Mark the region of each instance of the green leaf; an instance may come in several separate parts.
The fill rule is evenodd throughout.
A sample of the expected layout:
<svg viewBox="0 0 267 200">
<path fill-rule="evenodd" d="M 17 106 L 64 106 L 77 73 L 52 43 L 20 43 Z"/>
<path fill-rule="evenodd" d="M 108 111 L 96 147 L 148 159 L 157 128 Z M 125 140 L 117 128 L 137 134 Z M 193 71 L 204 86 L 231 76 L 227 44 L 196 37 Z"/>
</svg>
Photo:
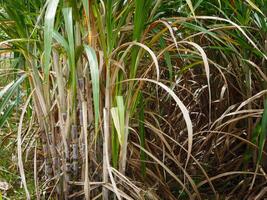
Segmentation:
<svg viewBox="0 0 267 200">
<path fill-rule="evenodd" d="M 111 114 L 115 128 L 118 135 L 118 137 L 120 145 L 122 145 L 122 135 L 121 131 L 120 126 L 119 114 L 118 107 L 114 107 L 112 108 L 111 109 Z"/>
<path fill-rule="evenodd" d="M 121 140 L 124 141 L 125 124 L 125 108 L 123 98 L 122 96 L 116 96 L 118 111 L 120 126 L 121 138 L 122 136 Z"/>
<path fill-rule="evenodd" d="M 53 38 L 60 44 L 62 45 L 60 46 L 64 46 L 63 47 L 68 54 L 69 52 L 69 47 L 68 43 L 63 36 L 58 33 L 57 31 L 53 31 Z M 69 53 L 68 56 L 70 56 Z"/>
<path fill-rule="evenodd" d="M 194 9 L 193 5 L 191 0 L 186 0 L 186 2 L 189 8 L 193 15 L 194 16 L 195 16 Z"/>
<path fill-rule="evenodd" d="M 73 19 L 72 12 L 72 8 L 68 8 L 70 7 L 62 9 L 64 18 L 66 33 L 67 33 L 68 43 L 69 48 L 68 51 L 68 60 L 70 68 L 70 80 L 69 82 L 71 90 L 72 95 L 71 110 L 72 108 L 71 115 L 72 118 L 75 122 L 76 114 L 76 107 L 77 101 L 76 103 L 77 89 L 76 73 L 75 56 L 75 51 L 74 32 Z"/>
<path fill-rule="evenodd" d="M 113 33 L 113 19 L 112 10 L 113 0 L 109 0 L 109 2 L 108 0 L 106 6 L 107 11 L 106 16 L 107 14 L 106 21 L 107 35 L 108 53 L 110 53 L 112 51 L 114 43 L 114 37 L 115 35 Z"/>
<path fill-rule="evenodd" d="M 135 0 L 135 7 L 134 22 L 133 39 L 139 41 L 141 37 L 142 32 L 143 32 L 145 20 L 145 12 L 146 14 L 145 5 L 145 1 L 143 0 Z"/>
<path fill-rule="evenodd" d="M 2 128 L 2 126 L 3 126 L 5 122 L 8 118 L 12 112 L 15 106 L 16 106 L 15 102 L 12 102 L 12 104 L 6 108 L 4 113 L 3 116 L 0 116 L 0 128 Z"/>
<path fill-rule="evenodd" d="M 100 91 L 99 80 L 99 73 L 98 62 L 96 54 L 93 48 L 89 47 L 88 45 L 84 45 L 84 47 L 89 63 L 91 76 L 93 92 L 94 109 L 95 119 L 95 130 L 98 130 L 99 110 L 99 95 Z"/>
<path fill-rule="evenodd" d="M 6 107 L 9 102 L 9 101 L 16 90 L 23 81 L 27 75 L 26 74 L 22 76 L 15 82 L 13 84 L 6 92 L 5 90 L 5 95 L 1 98 L 0 105 L 0 113 L 2 113 L 4 109 L 5 107 L 6 109 Z M 1 91 L 0 93 L 2 93 L 2 89 Z"/>
<path fill-rule="evenodd" d="M 72 9 L 73 8 L 64 8 L 63 10 L 63 14 L 64 18 L 66 31 L 68 39 L 69 49 L 70 60 L 71 70 L 72 71 L 74 72 L 75 70 L 75 50 L 74 41 L 73 26 Z"/>
<path fill-rule="evenodd" d="M 0 100 L 4 95 L 5 94 L 6 94 L 13 85 L 14 83 L 14 81 L 12 81 L 12 82 L 5 86 L 0 92 Z"/>
<path fill-rule="evenodd" d="M 54 27 L 54 24 L 56 12 L 58 6 L 59 0 L 49 0 L 48 5 L 45 16 L 44 39 L 44 69 L 46 80 L 48 79 L 50 67 L 50 60 L 52 45 L 52 35 Z"/>
<path fill-rule="evenodd" d="M 171 62 L 171 58 L 169 53 L 170 52 L 166 51 L 163 53 L 165 61 L 167 65 L 169 73 L 169 78 L 171 82 L 173 78 L 173 67 Z M 160 46 L 162 49 L 166 48 L 166 45 L 164 40 L 163 37 L 160 37 L 159 43 L 160 41 Z"/>
<path fill-rule="evenodd" d="M 122 96 L 116 96 L 117 103 L 117 107 L 115 107 L 111 108 L 111 113 L 115 128 L 117 132 L 120 145 L 123 145 L 125 130 L 125 109 L 124 105 L 123 98 Z"/>
<path fill-rule="evenodd" d="M 261 10 L 250 0 L 246 0 L 246 1 L 251 7 L 262 15 L 265 16 Z"/>
<path fill-rule="evenodd" d="M 144 30 L 145 21 L 146 15 L 145 5 L 145 1 L 141 0 L 135 0 L 135 10 L 134 19 L 133 40 L 136 41 L 140 41 L 142 34 Z M 134 47 L 132 52 L 131 55 L 131 63 L 130 76 L 131 78 L 135 77 L 136 71 L 137 71 L 137 67 L 139 60 L 138 55 L 139 47 Z"/>
</svg>

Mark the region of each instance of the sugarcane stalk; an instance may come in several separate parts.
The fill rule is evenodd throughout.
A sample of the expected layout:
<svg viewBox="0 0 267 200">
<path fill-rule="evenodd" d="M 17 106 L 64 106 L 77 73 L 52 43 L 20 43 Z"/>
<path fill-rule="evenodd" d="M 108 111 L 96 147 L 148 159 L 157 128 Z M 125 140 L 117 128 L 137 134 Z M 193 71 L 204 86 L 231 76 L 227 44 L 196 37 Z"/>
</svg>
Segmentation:
<svg viewBox="0 0 267 200">
<path fill-rule="evenodd" d="M 77 178 L 78 172 L 78 132 L 77 127 L 76 125 L 72 125 L 71 134 L 72 132 L 72 165 L 74 180 Z"/>
</svg>

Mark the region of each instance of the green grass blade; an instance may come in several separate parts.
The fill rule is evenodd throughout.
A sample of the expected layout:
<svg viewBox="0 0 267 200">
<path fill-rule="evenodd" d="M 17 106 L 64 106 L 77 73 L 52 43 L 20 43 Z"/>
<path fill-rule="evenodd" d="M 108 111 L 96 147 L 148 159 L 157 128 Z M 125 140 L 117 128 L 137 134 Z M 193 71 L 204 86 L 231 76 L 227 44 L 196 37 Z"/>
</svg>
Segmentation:
<svg viewBox="0 0 267 200">
<path fill-rule="evenodd" d="M 63 14 L 64 18 L 66 31 L 68 39 L 69 48 L 70 54 L 70 66 L 73 73 L 75 70 L 75 51 L 74 40 L 73 25 L 72 8 L 64 8 L 63 10 Z"/>
<path fill-rule="evenodd" d="M 261 9 L 258 8 L 260 7 L 258 7 L 250 0 L 245 0 L 251 7 L 262 15 L 265 16 L 263 12 L 262 13 Z"/>
<path fill-rule="evenodd" d="M 63 46 L 68 55 L 69 56 L 70 56 L 69 53 L 69 47 L 68 43 L 63 36 L 58 33 L 57 31 L 53 31 L 53 37 L 57 42 Z"/>
<path fill-rule="evenodd" d="M 4 95 L 5 94 L 10 90 L 10 88 L 13 86 L 14 82 L 15 81 L 12 81 L 12 82 L 5 86 L 0 92 L 0 100 Z"/>
<path fill-rule="evenodd" d="M 120 127 L 121 136 L 121 140 L 124 141 L 125 125 L 125 108 L 123 100 L 123 97 L 121 96 L 117 96 L 116 98 L 117 102 L 118 112 Z"/>
<path fill-rule="evenodd" d="M 186 2 L 189 8 L 193 15 L 194 17 L 195 15 L 194 8 L 191 0 L 186 0 Z"/>
<path fill-rule="evenodd" d="M 109 54 L 112 51 L 114 43 L 114 38 L 115 40 L 113 32 L 113 19 L 112 10 L 113 0 L 109 0 L 108 2 L 107 0 L 106 7 L 107 7 L 106 10 L 107 10 L 106 15 L 107 15 L 106 18 L 107 37 L 107 44 L 108 50 L 107 50 Z"/>
<path fill-rule="evenodd" d="M 66 32 L 67 34 L 69 49 L 68 48 L 69 52 L 68 51 L 69 58 L 68 58 L 70 69 L 70 82 L 69 80 L 70 87 L 70 91 L 72 96 L 71 109 L 71 115 L 72 121 L 75 125 L 76 123 L 76 118 L 77 120 L 76 113 L 76 109 L 77 101 L 76 103 L 77 89 L 77 83 L 75 59 L 75 48 L 74 35 L 74 31 L 72 9 L 72 8 L 67 7 L 69 8 L 63 8 L 63 13 L 65 25 Z"/>
<path fill-rule="evenodd" d="M 145 9 L 144 11 L 145 5 L 145 1 L 141 0 L 135 0 L 135 9 L 134 22 L 133 39 L 139 41 L 141 37 L 141 35 L 143 31 L 145 21 Z"/>
<path fill-rule="evenodd" d="M 120 127 L 120 123 L 119 114 L 118 107 L 115 107 L 111 108 L 111 114 L 113 121 L 118 137 L 120 144 L 122 145 L 123 140 L 122 139 L 122 133 Z"/>
<path fill-rule="evenodd" d="M 6 108 L 4 114 L 2 115 L 0 115 L 0 128 L 2 128 L 4 124 L 12 112 L 16 105 L 14 101 L 11 105 Z"/>
<path fill-rule="evenodd" d="M 146 13 L 145 6 L 145 1 L 141 0 L 135 0 L 135 9 L 134 20 L 133 39 L 135 41 L 140 41 L 143 31 L 144 28 L 146 15 L 144 14 Z M 139 47 L 134 47 L 132 52 L 131 55 L 131 62 L 130 77 L 133 78 L 134 78 L 137 70 L 137 66 L 139 61 L 138 55 Z"/>
<path fill-rule="evenodd" d="M 125 129 L 125 108 L 122 96 L 116 96 L 117 103 L 117 107 L 115 107 L 111 108 L 111 114 L 114 124 L 116 130 L 118 135 L 118 139 L 120 143 L 120 145 L 124 145 L 123 143 L 124 139 Z"/>
<path fill-rule="evenodd" d="M 5 95 L 1 98 L 0 105 L 0 113 L 2 113 L 4 109 L 7 105 L 12 96 L 17 90 L 17 89 L 22 82 L 23 82 L 26 77 L 26 75 L 21 76 L 15 83 L 14 81 L 14 83 L 9 89 L 9 90 L 5 92 Z"/>
<path fill-rule="evenodd" d="M 171 62 L 171 58 L 169 53 L 170 52 L 166 51 L 163 53 L 164 57 L 169 73 L 169 79 L 172 80 L 173 78 L 173 67 Z M 163 50 L 164 49 L 166 48 L 166 45 L 164 40 L 161 36 L 159 42 L 160 42 L 160 46 Z"/>
<path fill-rule="evenodd" d="M 95 131 L 99 130 L 98 129 L 99 111 L 99 98 L 100 92 L 99 73 L 98 62 L 96 54 L 94 50 L 90 47 L 86 45 L 84 45 L 85 50 L 89 63 L 91 76 L 93 92 L 94 109 L 95 119 Z"/>
<path fill-rule="evenodd" d="M 49 75 L 50 65 L 50 61 L 52 45 L 52 33 L 53 33 L 55 17 L 57 8 L 59 1 L 60 0 L 49 0 L 48 6 L 46 11 L 45 18 L 44 37 L 44 71 L 46 79 L 47 80 Z"/>
</svg>

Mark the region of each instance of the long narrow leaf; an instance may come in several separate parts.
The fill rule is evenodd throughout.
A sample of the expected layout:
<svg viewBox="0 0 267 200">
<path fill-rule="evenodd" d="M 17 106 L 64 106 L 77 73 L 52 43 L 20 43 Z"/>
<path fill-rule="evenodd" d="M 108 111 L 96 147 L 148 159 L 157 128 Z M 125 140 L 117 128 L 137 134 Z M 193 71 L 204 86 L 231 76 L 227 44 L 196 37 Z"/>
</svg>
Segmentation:
<svg viewBox="0 0 267 200">
<path fill-rule="evenodd" d="M 5 122 L 8 118 L 12 112 L 16 104 L 14 102 L 9 106 L 7 107 L 3 115 L 0 115 L 0 128 L 2 128 L 2 126 L 3 126 Z"/>
<path fill-rule="evenodd" d="M 122 96 L 117 96 L 116 99 L 117 101 L 118 113 L 120 125 L 121 139 L 123 141 L 124 141 L 125 125 L 125 108 L 123 98 Z"/>
<path fill-rule="evenodd" d="M 119 114 L 118 107 L 114 107 L 112 108 L 111 109 L 111 114 L 115 128 L 117 132 L 119 141 L 122 146 L 122 135 L 121 131 L 120 126 Z"/>
<path fill-rule="evenodd" d="M 24 75 L 20 77 L 10 88 L 6 93 L 6 94 L 3 98 L 3 100 L 1 97 L 0 106 L 0 112 L 1 114 L 8 103 L 10 99 L 16 90 L 17 88 L 23 81 L 26 77 L 26 75 Z"/>
<path fill-rule="evenodd" d="M 89 63 L 91 76 L 93 92 L 94 109 L 95 119 L 95 130 L 99 129 L 98 128 L 99 112 L 99 95 L 100 91 L 99 80 L 99 73 L 98 62 L 96 54 L 94 50 L 90 47 L 86 45 L 84 45 L 85 50 Z"/>
<path fill-rule="evenodd" d="M 53 33 L 55 17 L 57 8 L 59 1 L 60 0 L 47 0 L 49 1 L 45 16 L 45 20 L 44 37 L 44 65 L 45 77 L 48 78 L 50 66 L 50 60 L 52 45 L 52 33 Z"/>
<path fill-rule="evenodd" d="M 195 15 L 194 8 L 191 0 L 186 0 L 188 6 L 193 15 L 194 17 Z"/>
</svg>

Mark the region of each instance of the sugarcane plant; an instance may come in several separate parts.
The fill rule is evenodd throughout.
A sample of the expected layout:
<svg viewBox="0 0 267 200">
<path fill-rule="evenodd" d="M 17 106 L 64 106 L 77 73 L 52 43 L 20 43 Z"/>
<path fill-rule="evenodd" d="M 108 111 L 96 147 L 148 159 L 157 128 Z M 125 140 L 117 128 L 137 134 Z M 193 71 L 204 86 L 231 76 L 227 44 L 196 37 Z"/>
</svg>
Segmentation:
<svg viewBox="0 0 267 200">
<path fill-rule="evenodd" d="M 207 183 L 216 197 L 218 194 L 206 170 L 195 157 L 210 140 L 221 143 L 215 136 L 211 135 L 200 145 L 201 138 L 195 143 L 201 146 L 193 147 L 193 129 L 199 131 L 194 137 L 203 136 L 207 132 L 217 134 L 227 132 L 231 134 L 237 122 L 231 118 L 247 112 L 248 117 L 245 121 L 248 141 L 246 155 L 257 154 L 257 144 L 252 142 L 253 114 L 259 116 L 263 111 L 253 109 L 253 101 L 263 96 L 264 92 L 255 95 L 252 91 L 253 76 L 257 76 L 257 80 L 266 80 L 264 73 L 258 65 L 266 63 L 266 48 L 257 43 L 252 33 L 242 26 L 266 26 L 266 13 L 250 0 L 240 5 L 234 1 L 194 2 L 188 1 L 142 0 L 14 0 L 1 2 L 0 13 L 1 46 L 5 45 L 4 51 L 12 52 L 11 67 L 14 80 L 0 90 L 0 113 L 4 112 L 0 119 L 0 129 L 5 124 L 18 105 L 22 106 L 17 124 L 17 151 L 19 172 L 27 199 L 131 199 L 161 199 L 163 194 L 157 194 L 147 187 L 153 188 L 153 180 L 164 186 L 169 200 L 183 195 L 190 199 L 201 199 L 200 187 Z M 33 167 L 35 190 L 33 195 L 28 189 L 25 171 L 25 151 L 33 151 Z M 199 169 L 203 180 L 198 185 L 190 172 L 195 164 Z M 254 17 L 250 22 L 238 13 L 244 5 L 248 12 L 254 13 Z M 243 93 L 240 99 L 231 100 L 230 95 L 234 96 L 237 92 Z M 206 5 L 212 8 L 205 16 L 201 12 Z M 259 159 L 263 153 L 263 139 L 260 140 Z M 223 138 L 229 145 L 229 135 Z M 255 63 L 255 58 L 260 58 L 261 62 Z M 241 71 L 243 77 L 236 78 Z M 236 80 L 238 86 L 231 85 Z M 246 48 L 240 49 L 241 44 Z M 266 87 L 263 82 L 261 88 Z M 213 13 L 219 16 L 214 18 Z M 238 88 L 245 89 L 240 92 Z"/>
<path fill-rule="evenodd" d="M 147 62 L 151 67 L 147 69 L 147 74 L 155 64 L 158 80 L 146 80 L 161 86 L 167 90 L 176 100 L 186 118 L 189 133 L 192 134 L 191 122 L 186 108 L 174 93 L 159 81 L 159 65 L 155 54 L 145 44 L 139 43 L 146 38 L 141 37 L 145 27 L 146 19 L 151 20 L 153 16 L 149 16 L 149 11 L 154 3 L 150 1 L 136 1 L 128 2 L 118 1 L 98 2 L 85 0 L 76 2 L 55 0 L 34 2 L 30 1 L 21 2 L 20 5 L 25 9 L 18 13 L 13 10 L 18 6 L 15 2 L 3 3 L 5 10 L 4 16 L 14 20 L 17 33 L 8 32 L 11 24 L 3 23 L 2 28 L 11 39 L 1 43 L 12 44 L 12 48 L 16 48 L 19 53 L 18 57 L 23 60 L 25 74 L 29 89 L 29 93 L 21 115 L 18 131 L 18 155 L 19 169 L 27 199 L 31 199 L 28 191 L 23 164 L 22 139 L 22 129 L 24 117 L 31 103 L 39 125 L 38 130 L 38 139 L 34 140 L 37 148 L 42 145 L 44 172 L 42 179 L 46 181 L 45 191 L 50 195 L 56 193 L 59 199 L 68 199 L 75 190 L 75 186 L 71 183 L 82 180 L 84 184 L 84 197 L 89 200 L 92 186 L 91 182 L 102 181 L 103 199 L 109 199 L 111 189 L 119 199 L 125 194 L 122 189 L 118 187 L 112 170 L 117 168 L 121 175 L 125 175 L 127 160 L 127 148 L 130 118 L 135 115 L 138 100 L 142 89 L 141 82 L 146 81 L 145 76 L 140 79 L 136 79 L 140 58 L 149 56 Z M 33 9 L 40 9 L 40 15 L 24 19 L 20 18 Z M 131 19 L 134 23 L 133 27 L 124 27 Z M 124 41 L 124 37 L 130 37 L 129 43 Z M 144 134 L 142 136 L 142 148 L 144 148 Z M 132 35 L 127 33 L 127 29 L 133 31 Z M 38 183 L 38 175 L 36 175 L 35 183 Z M 40 199 L 40 192 L 35 196 Z M 154 9 L 160 4 L 156 3 Z M 56 192 L 51 188 L 56 187 Z M 145 126 L 140 122 L 141 127 Z M 36 168 L 40 167 L 35 163 Z M 128 57 L 131 52 L 130 60 Z"/>
</svg>

